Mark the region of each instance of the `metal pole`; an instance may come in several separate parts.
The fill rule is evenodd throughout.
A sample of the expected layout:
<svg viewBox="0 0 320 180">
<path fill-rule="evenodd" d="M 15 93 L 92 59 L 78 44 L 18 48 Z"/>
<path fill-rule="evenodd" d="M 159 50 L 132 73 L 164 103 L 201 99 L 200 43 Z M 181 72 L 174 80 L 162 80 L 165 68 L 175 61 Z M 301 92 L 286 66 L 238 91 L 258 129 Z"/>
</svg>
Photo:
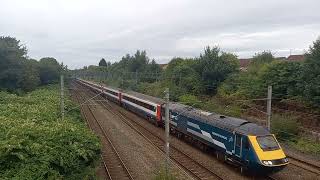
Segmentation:
<svg viewBox="0 0 320 180">
<path fill-rule="evenodd" d="M 267 127 L 270 132 L 271 129 L 271 117 L 272 113 L 271 109 L 272 95 L 272 86 L 268 86 L 268 91 L 267 106 Z"/>
<path fill-rule="evenodd" d="M 60 77 L 60 83 L 61 87 L 60 96 L 61 100 L 60 98 L 61 106 L 61 119 L 64 120 L 64 78 L 62 74 Z"/>
<path fill-rule="evenodd" d="M 166 139 L 165 137 L 166 143 L 165 142 L 166 157 L 166 175 L 170 174 L 169 173 L 170 158 L 169 153 L 169 88 L 166 88 L 165 93 L 165 99 L 166 103 L 165 112 L 165 135 Z"/>
<path fill-rule="evenodd" d="M 136 70 L 135 75 L 135 83 L 137 86 L 138 80 L 138 72 Z"/>
</svg>

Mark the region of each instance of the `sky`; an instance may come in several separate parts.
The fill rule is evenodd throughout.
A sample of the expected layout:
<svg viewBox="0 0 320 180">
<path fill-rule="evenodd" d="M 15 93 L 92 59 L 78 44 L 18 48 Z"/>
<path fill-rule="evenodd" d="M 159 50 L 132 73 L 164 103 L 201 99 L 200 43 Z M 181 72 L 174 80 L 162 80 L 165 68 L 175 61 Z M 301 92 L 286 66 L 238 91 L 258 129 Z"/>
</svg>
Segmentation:
<svg viewBox="0 0 320 180">
<path fill-rule="evenodd" d="M 223 51 L 236 54 L 240 58 L 251 58 L 255 53 L 270 49 L 277 57 L 304 53 L 320 35 L 320 15 L 319 10 L 320 0 L 187 0 L 57 0 L 0 0 L 0 36 L 11 36 L 16 38 L 28 47 L 28 57 L 38 59 L 45 57 L 55 57 L 58 61 L 62 62 L 72 69 L 90 65 L 97 65 L 101 57 L 111 62 L 119 61 L 126 53 L 134 54 L 138 49 L 147 51 L 147 55 L 158 63 L 166 63 L 173 57 L 195 57 L 201 54 L 205 46 L 219 46 Z"/>
</svg>

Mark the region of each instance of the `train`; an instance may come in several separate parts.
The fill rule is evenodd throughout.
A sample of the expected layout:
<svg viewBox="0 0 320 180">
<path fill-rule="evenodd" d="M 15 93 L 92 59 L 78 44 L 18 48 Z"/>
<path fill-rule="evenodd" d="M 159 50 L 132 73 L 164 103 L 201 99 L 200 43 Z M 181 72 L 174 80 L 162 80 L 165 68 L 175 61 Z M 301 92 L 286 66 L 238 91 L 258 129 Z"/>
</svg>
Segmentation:
<svg viewBox="0 0 320 180">
<path fill-rule="evenodd" d="M 169 111 L 170 133 L 176 134 L 179 137 L 187 137 L 199 143 L 203 146 L 214 150 L 216 155 L 219 160 L 231 163 L 240 167 L 241 171 L 261 174 L 264 173 L 271 173 L 279 171 L 290 163 L 274 134 L 271 134 L 266 128 L 246 120 L 227 116 L 194 108 L 180 103 L 169 102 Z M 93 91 L 101 93 L 102 96 L 143 117 L 158 126 L 164 127 L 165 111 L 165 103 L 162 99 L 135 92 L 104 86 L 100 84 L 77 78 L 77 82 L 89 88 Z"/>
</svg>

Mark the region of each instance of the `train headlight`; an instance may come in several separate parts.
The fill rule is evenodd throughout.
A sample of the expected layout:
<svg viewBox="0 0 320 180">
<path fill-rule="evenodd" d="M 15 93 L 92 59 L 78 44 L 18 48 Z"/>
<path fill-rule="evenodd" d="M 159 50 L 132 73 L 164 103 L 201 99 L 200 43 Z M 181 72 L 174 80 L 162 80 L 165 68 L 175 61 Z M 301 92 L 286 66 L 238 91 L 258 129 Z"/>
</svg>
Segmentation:
<svg viewBox="0 0 320 180">
<path fill-rule="evenodd" d="M 273 164 L 272 161 L 263 161 L 262 160 L 263 164 L 268 165 L 272 165 Z"/>
</svg>

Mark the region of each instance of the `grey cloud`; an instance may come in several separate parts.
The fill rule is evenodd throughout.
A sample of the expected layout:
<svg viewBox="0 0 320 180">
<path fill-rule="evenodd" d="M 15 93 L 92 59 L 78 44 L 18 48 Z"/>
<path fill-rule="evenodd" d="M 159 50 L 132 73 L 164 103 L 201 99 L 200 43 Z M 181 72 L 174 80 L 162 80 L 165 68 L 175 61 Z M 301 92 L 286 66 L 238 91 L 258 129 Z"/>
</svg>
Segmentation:
<svg viewBox="0 0 320 180">
<path fill-rule="evenodd" d="M 55 57 L 72 68 L 78 68 L 85 65 L 96 64 L 102 56 L 111 61 L 117 61 L 127 53 L 133 53 L 138 49 L 145 49 L 151 58 L 155 58 L 157 62 L 164 63 L 174 56 L 189 57 L 198 56 L 206 45 L 219 45 L 225 51 L 236 53 L 240 57 L 250 57 L 256 52 L 264 50 L 272 50 L 280 56 L 287 56 L 292 48 L 293 53 L 302 53 L 319 35 L 320 23 L 320 15 L 318 9 L 320 2 L 316 0 L 284 0 L 280 1 L 276 0 L 263 1 L 249 0 L 245 1 L 233 0 L 224 1 L 220 0 L 215 1 L 209 0 L 198 1 L 194 0 L 169 0 L 155 1 L 139 0 L 135 1 L 129 0 L 112 0 L 108 1 L 100 0 L 70 0 L 66 1 L 60 0 L 53 1 L 45 0 L 38 1 L 34 0 L 25 1 L 13 0 L 4 0 L 0 8 L 0 35 L 8 35 L 16 37 L 29 47 L 29 57 L 40 58 L 44 56 L 51 56 Z"/>
</svg>

